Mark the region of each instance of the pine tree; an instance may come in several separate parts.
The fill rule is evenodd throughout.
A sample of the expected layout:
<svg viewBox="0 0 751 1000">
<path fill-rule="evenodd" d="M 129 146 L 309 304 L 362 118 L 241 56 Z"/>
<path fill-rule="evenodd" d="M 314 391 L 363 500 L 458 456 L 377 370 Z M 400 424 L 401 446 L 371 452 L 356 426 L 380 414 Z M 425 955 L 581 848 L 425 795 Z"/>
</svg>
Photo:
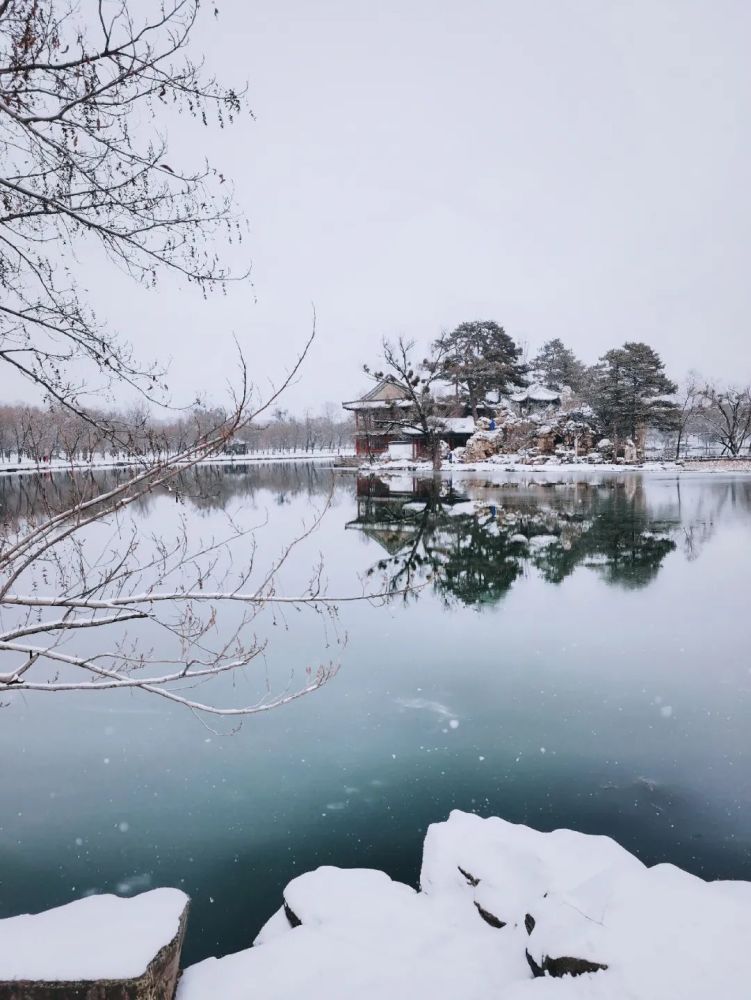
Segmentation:
<svg viewBox="0 0 751 1000">
<path fill-rule="evenodd" d="M 478 405 L 483 402 L 489 392 L 506 393 L 511 388 L 525 384 L 525 366 L 520 362 L 521 350 L 501 326 L 492 321 L 474 321 L 460 324 L 453 331 L 442 334 L 432 345 L 432 358 L 425 362 L 426 368 L 439 378 L 454 385 L 458 396 L 468 403 L 476 419 L 478 414 Z"/>
<path fill-rule="evenodd" d="M 583 384 L 585 372 L 585 366 L 575 355 L 571 349 L 566 347 L 559 338 L 554 338 L 543 345 L 536 356 L 531 365 L 532 369 L 546 386 L 559 391 L 566 387 L 576 393 L 580 391 Z"/>
<path fill-rule="evenodd" d="M 640 342 L 627 342 L 622 348 L 609 350 L 594 369 L 591 388 L 591 402 L 607 433 L 613 440 L 616 452 L 624 439 L 629 437 L 641 447 L 648 428 L 670 429 L 675 423 L 677 404 L 665 398 L 677 392 L 677 386 L 665 374 L 664 365 L 658 353 L 648 345 Z"/>
</svg>

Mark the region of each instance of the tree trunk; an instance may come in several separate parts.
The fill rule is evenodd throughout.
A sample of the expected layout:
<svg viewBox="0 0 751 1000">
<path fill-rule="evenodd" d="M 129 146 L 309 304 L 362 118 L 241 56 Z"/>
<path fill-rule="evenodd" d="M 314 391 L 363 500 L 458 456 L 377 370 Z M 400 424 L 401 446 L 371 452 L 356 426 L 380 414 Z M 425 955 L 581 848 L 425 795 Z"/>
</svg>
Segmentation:
<svg viewBox="0 0 751 1000">
<path fill-rule="evenodd" d="M 434 438 L 432 442 L 432 464 L 434 472 L 439 472 L 441 468 L 440 441 L 438 438 Z"/>
</svg>

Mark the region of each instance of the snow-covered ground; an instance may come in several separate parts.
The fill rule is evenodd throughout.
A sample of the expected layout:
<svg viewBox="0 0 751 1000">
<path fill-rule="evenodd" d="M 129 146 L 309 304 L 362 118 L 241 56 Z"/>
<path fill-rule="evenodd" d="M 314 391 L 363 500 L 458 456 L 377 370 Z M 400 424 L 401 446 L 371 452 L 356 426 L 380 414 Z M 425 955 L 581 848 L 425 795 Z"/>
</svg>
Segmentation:
<svg viewBox="0 0 751 1000">
<path fill-rule="evenodd" d="M 46 462 L 37 462 L 26 460 L 19 463 L 11 461 L 0 461 L 0 474 L 20 474 L 76 471 L 134 467 L 139 468 L 143 465 L 144 459 L 128 458 L 105 458 L 98 456 L 92 462 L 78 461 L 71 462 L 56 458 Z M 250 463 L 260 463 L 314 461 L 321 461 L 354 455 L 354 450 L 318 450 L 314 452 L 297 451 L 293 452 L 250 452 L 245 455 L 218 455 L 199 461 L 199 465 L 236 465 Z"/>
<path fill-rule="evenodd" d="M 122 898 L 112 895 L 89 896 L 39 914 L 28 914 L 0 920 L 0 982 L 19 980 L 58 982 L 109 979 L 134 979 L 140 977 L 160 950 L 176 938 L 188 898 L 181 890 L 162 888 L 131 898 Z"/>
<path fill-rule="evenodd" d="M 747 948 L 751 936 L 751 884 L 736 882 L 707 883 L 667 864 L 648 868 L 612 840 L 565 830 L 543 833 L 498 819 L 453 812 L 447 822 L 431 825 L 426 836 L 419 892 L 377 871 L 322 868 L 293 880 L 284 892 L 284 905 L 265 925 L 252 948 L 220 959 L 209 959 L 184 971 L 176 1000 L 300 1000 L 489 1000 L 574 1000 L 709 1000 L 748 1000 Z M 598 969 L 577 975 L 553 976 L 564 970 Z"/>
<path fill-rule="evenodd" d="M 468 463 L 443 461 L 440 473 L 479 472 L 489 473 L 508 472 L 535 474 L 557 474 L 568 473 L 579 475 L 595 472 L 630 474 L 637 473 L 659 474 L 672 473 L 677 475 L 702 473 L 751 474 L 751 460 L 722 460 L 669 462 L 665 461 L 646 461 L 640 464 L 591 463 L 583 461 L 577 463 L 558 462 L 553 459 L 544 463 L 534 464 L 520 460 L 512 455 L 497 455 L 488 460 Z M 433 473 L 431 462 L 394 460 L 374 463 L 366 462 L 359 467 L 360 473 L 397 473 L 402 472 Z"/>
</svg>

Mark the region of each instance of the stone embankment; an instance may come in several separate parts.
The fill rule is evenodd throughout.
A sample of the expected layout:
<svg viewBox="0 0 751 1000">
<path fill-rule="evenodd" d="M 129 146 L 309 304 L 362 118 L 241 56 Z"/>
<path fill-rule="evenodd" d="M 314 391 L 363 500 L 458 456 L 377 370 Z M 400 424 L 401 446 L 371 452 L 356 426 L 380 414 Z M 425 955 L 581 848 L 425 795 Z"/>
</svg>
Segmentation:
<svg viewBox="0 0 751 1000">
<path fill-rule="evenodd" d="M 173 1000 L 179 975 L 181 952 L 186 928 L 189 900 L 183 892 L 175 889 L 156 889 L 131 898 L 122 898 L 111 895 L 89 896 L 37 915 L 22 915 L 0 921 L 0 1000 Z"/>
</svg>

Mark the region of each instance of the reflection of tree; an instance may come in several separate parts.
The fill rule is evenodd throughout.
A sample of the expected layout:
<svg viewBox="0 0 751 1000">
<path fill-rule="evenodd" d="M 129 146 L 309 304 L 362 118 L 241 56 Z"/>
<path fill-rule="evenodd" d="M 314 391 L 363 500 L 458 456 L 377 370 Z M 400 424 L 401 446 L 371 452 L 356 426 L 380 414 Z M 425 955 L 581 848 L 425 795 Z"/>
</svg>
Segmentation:
<svg viewBox="0 0 751 1000">
<path fill-rule="evenodd" d="M 657 521 L 649 513 L 642 488 L 626 489 L 624 483 L 617 482 L 605 495 L 599 490 L 591 490 L 586 516 L 586 530 L 564 534 L 562 543 L 552 545 L 534 555 L 533 561 L 548 582 L 559 583 L 581 563 L 600 569 L 607 582 L 628 587 L 639 587 L 648 584 L 657 574 L 665 557 L 677 547 L 671 535 L 678 526 L 677 521 Z"/>
<path fill-rule="evenodd" d="M 449 487 L 444 487 L 440 480 L 413 479 L 393 490 L 381 480 L 372 477 L 357 479 L 358 517 L 347 526 L 360 529 L 366 536 L 378 542 L 387 554 L 369 572 L 386 573 L 391 591 L 401 590 L 437 577 L 444 565 L 450 545 L 448 540 L 443 537 L 440 529 L 447 516 L 445 512 L 463 499 Z"/>
<path fill-rule="evenodd" d="M 176 478 L 169 494 L 163 487 L 141 497 L 134 506 L 141 513 L 148 512 L 156 498 L 166 496 L 202 510 L 222 510 L 234 499 L 254 499 L 258 493 L 271 492 L 277 503 L 282 504 L 297 496 L 325 496 L 331 491 L 332 469 L 323 464 L 314 462 L 279 462 L 269 463 L 246 463 L 197 466 Z M 0 475 L 0 516 L 5 524 L 15 528 L 24 520 L 44 512 L 49 514 L 68 509 L 82 497 L 107 492 L 126 480 L 130 473 L 124 468 L 107 469 L 70 472 L 60 471 L 26 475 Z"/>
<path fill-rule="evenodd" d="M 392 493 L 382 481 L 371 479 L 358 482 L 358 517 L 347 526 L 360 529 L 384 548 L 387 554 L 370 572 L 385 572 L 394 590 L 432 580 L 433 587 L 446 601 L 474 605 L 497 603 L 527 567 L 534 567 L 547 582 L 560 583 L 581 564 L 597 569 L 608 583 L 629 587 L 643 587 L 653 580 L 666 556 L 676 548 L 674 537 L 681 526 L 678 517 L 656 519 L 650 514 L 641 485 L 616 481 L 606 488 L 577 484 L 573 492 L 560 494 L 550 489 L 504 489 L 501 495 L 502 502 L 477 501 L 473 508 L 447 484 L 419 479 Z"/>
<path fill-rule="evenodd" d="M 448 517 L 437 532 L 444 544 L 442 568 L 436 577 L 436 587 L 446 598 L 453 597 L 465 604 L 492 604 L 498 602 L 523 570 L 523 561 L 518 542 L 513 542 L 507 532 L 497 530 L 497 523 L 491 513 L 474 516 L 473 514 Z"/>
</svg>

